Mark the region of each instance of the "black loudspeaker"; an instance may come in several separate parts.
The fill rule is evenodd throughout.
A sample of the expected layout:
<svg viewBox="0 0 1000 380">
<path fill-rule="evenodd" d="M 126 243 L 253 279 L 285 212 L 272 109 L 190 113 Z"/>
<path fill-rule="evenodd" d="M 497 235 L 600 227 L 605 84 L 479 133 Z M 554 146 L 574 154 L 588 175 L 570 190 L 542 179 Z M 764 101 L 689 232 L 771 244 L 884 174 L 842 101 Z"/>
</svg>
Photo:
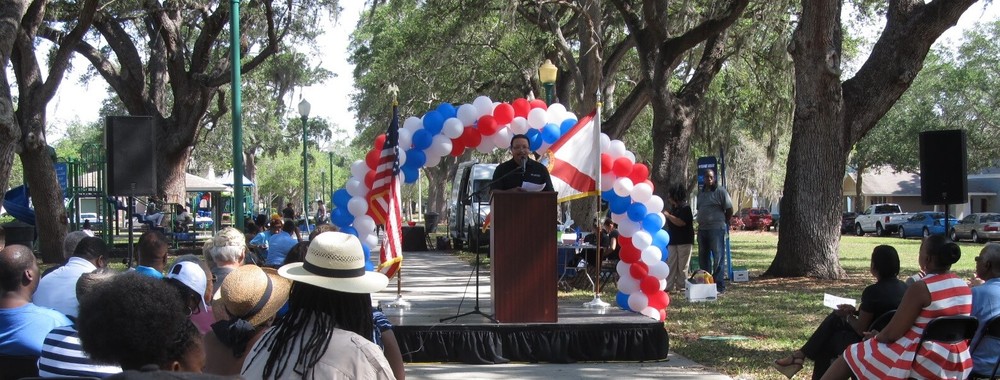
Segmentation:
<svg viewBox="0 0 1000 380">
<path fill-rule="evenodd" d="M 921 189 L 921 201 L 925 205 L 963 204 L 968 202 L 967 156 L 966 147 L 966 132 L 962 130 L 941 130 L 922 132 L 919 138 Z"/>
<path fill-rule="evenodd" d="M 106 119 L 105 137 L 107 157 L 107 189 L 109 195 L 120 196 L 148 196 L 156 194 L 156 132 L 153 127 L 153 121 L 152 117 L 110 116 Z"/>
<path fill-rule="evenodd" d="M 427 251 L 428 249 L 424 227 L 404 227 L 402 230 L 402 237 L 401 242 L 403 251 Z"/>
</svg>

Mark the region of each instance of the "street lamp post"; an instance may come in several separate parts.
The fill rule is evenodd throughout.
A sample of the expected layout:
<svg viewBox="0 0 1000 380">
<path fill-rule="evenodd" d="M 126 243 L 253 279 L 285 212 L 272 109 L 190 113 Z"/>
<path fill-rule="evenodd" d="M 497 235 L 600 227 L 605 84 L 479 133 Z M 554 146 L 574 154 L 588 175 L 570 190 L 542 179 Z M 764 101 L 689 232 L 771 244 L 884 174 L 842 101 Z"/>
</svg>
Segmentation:
<svg viewBox="0 0 1000 380">
<path fill-rule="evenodd" d="M 556 81 L 558 73 L 558 68 L 547 58 L 538 70 L 539 79 L 543 84 L 545 91 L 546 104 L 553 104 L 553 99 L 554 85 Z"/>
<path fill-rule="evenodd" d="M 310 104 L 303 98 L 298 105 L 298 110 L 301 117 L 302 125 L 303 153 L 302 151 L 303 165 L 303 208 L 304 228 L 307 235 L 309 232 L 308 218 L 309 214 L 308 171 L 307 146 L 307 121 L 310 110 Z"/>
<path fill-rule="evenodd" d="M 321 193 L 319 199 L 324 201 L 325 203 L 326 185 L 326 172 L 325 170 L 321 170 Z"/>
</svg>

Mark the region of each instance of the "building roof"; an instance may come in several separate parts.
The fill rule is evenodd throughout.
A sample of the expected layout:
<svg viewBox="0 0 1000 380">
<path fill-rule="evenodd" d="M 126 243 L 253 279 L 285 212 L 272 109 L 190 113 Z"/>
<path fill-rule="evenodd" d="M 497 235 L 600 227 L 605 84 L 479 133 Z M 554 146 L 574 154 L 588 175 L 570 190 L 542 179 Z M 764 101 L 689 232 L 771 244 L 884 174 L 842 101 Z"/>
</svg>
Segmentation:
<svg viewBox="0 0 1000 380">
<path fill-rule="evenodd" d="M 920 196 L 920 175 L 908 172 L 897 172 L 887 167 L 871 169 L 863 174 L 862 191 L 866 196 Z M 849 195 L 854 195 L 855 179 L 856 173 L 849 173 L 845 178 L 845 190 L 849 189 Z"/>
</svg>

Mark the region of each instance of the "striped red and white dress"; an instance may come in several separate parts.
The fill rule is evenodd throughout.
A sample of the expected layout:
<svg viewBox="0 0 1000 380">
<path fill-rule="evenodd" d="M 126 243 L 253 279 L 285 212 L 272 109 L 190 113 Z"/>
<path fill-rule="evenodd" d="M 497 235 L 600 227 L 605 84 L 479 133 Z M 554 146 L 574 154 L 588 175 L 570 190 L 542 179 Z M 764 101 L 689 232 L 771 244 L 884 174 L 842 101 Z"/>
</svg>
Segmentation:
<svg viewBox="0 0 1000 380">
<path fill-rule="evenodd" d="M 927 324 L 934 318 L 945 316 L 969 315 L 971 311 L 971 292 L 965 281 L 950 273 L 948 274 L 930 274 L 922 279 L 930 292 L 931 303 L 921 311 L 913 326 L 901 338 L 891 343 L 879 343 L 874 338 L 849 346 L 844 353 L 844 358 L 854 374 L 860 379 L 966 379 L 971 372 L 972 362 L 967 343 L 963 341 L 955 344 L 941 344 L 934 342 L 924 342 L 920 351 L 920 356 L 911 367 L 919 338 Z"/>
</svg>

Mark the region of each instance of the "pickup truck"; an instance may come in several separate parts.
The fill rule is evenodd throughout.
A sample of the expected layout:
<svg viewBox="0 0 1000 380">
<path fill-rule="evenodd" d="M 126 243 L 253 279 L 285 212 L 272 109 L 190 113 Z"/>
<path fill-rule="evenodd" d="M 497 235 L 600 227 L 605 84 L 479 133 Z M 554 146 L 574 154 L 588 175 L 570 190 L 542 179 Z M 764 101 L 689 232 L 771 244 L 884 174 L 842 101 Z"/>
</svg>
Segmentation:
<svg viewBox="0 0 1000 380">
<path fill-rule="evenodd" d="M 903 213 L 901 207 L 897 204 L 883 203 L 870 205 L 863 213 L 856 215 L 854 226 L 856 235 L 862 236 L 866 233 L 873 232 L 878 236 L 885 236 L 898 231 L 899 225 L 906 221 L 908 215 Z"/>
</svg>

